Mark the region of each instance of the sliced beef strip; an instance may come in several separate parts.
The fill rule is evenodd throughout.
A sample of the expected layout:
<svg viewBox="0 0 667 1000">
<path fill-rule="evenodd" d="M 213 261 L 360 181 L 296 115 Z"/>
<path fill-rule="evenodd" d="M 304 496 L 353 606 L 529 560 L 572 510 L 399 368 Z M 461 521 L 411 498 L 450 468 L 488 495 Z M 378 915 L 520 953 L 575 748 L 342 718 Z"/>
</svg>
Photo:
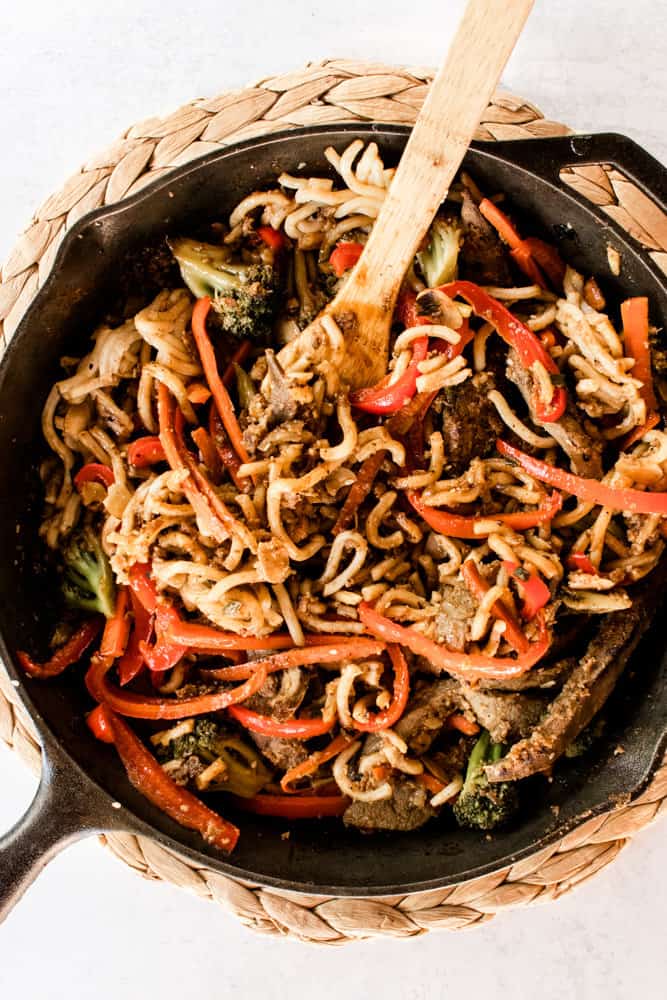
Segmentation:
<svg viewBox="0 0 667 1000">
<path fill-rule="evenodd" d="M 369 802 L 353 801 L 342 816 L 346 825 L 356 827 L 367 831 L 378 830 L 409 831 L 419 828 L 435 815 L 435 811 L 429 804 L 430 793 L 415 781 L 405 777 L 400 777 L 393 784 L 394 795 L 391 799 Z"/>
<path fill-rule="evenodd" d="M 492 403 L 488 399 L 488 393 L 497 387 L 492 373 L 484 371 L 476 374 L 459 385 L 442 391 L 433 404 L 434 413 L 441 412 L 446 468 L 455 476 L 463 474 L 474 457 L 486 457 L 494 452 L 497 437 L 503 432 L 504 425 Z"/>
<path fill-rule="evenodd" d="M 629 608 L 606 616 L 601 622 L 585 653 L 548 709 L 542 721 L 528 738 L 516 743 L 504 758 L 485 769 L 490 781 L 518 780 L 540 772 L 548 771 L 600 709 L 612 692 L 630 657 L 648 626 L 659 603 L 667 574 L 667 560 L 663 560 L 661 564 L 650 576 L 642 588 L 637 588 L 633 605 Z"/>
<path fill-rule="evenodd" d="M 301 704 L 305 696 L 308 685 L 308 675 L 298 667 L 294 667 L 287 670 L 269 675 L 260 690 L 247 701 L 246 705 L 254 711 L 264 715 L 268 715 L 280 722 L 292 717 Z"/>
<path fill-rule="evenodd" d="M 436 638 L 449 649 L 458 652 L 463 652 L 468 638 L 469 626 L 477 610 L 478 606 L 462 580 L 455 583 L 441 585 L 440 592 L 440 607 L 435 619 Z"/>
<path fill-rule="evenodd" d="M 557 685 L 563 682 L 576 666 L 577 660 L 572 657 L 557 660 L 552 664 L 541 667 L 536 667 L 517 677 L 502 679 L 485 680 L 478 686 L 478 690 L 491 691 L 503 691 L 514 692 L 537 689 L 552 689 Z"/>
<path fill-rule="evenodd" d="M 459 258 L 461 277 L 483 285 L 507 286 L 512 284 L 512 277 L 508 254 L 502 242 L 495 231 L 483 216 L 467 190 L 464 189 L 461 217 L 464 228 L 464 239 Z"/>
<path fill-rule="evenodd" d="M 285 771 L 305 761 L 308 757 L 308 751 L 303 741 L 285 738 L 286 739 L 265 736 L 261 734 L 250 732 L 251 738 L 263 756 L 278 770 Z"/>
<path fill-rule="evenodd" d="M 500 693 L 485 691 L 463 684 L 460 687 L 462 694 L 480 725 L 488 730 L 494 743 L 503 743 L 523 738 L 529 735 L 544 713 L 547 702 L 545 696 L 514 693 Z"/>
<path fill-rule="evenodd" d="M 442 679 L 428 683 L 411 698 L 402 717 L 395 727 L 396 732 L 407 743 L 410 750 L 417 755 L 426 753 L 442 729 L 448 717 L 467 708 L 456 680 Z"/>
<path fill-rule="evenodd" d="M 539 422 L 532 408 L 533 381 L 530 373 L 521 363 L 513 347 L 508 353 L 506 371 L 508 379 L 516 385 L 529 408 L 532 422 L 554 438 L 569 457 L 572 470 L 575 474 L 590 478 L 599 479 L 603 476 L 602 459 L 603 443 L 592 438 L 583 426 L 573 403 L 569 399 L 565 412 L 559 420 L 547 423 Z"/>
<path fill-rule="evenodd" d="M 247 707 L 261 714 L 270 716 L 280 722 L 292 717 L 302 703 L 308 687 L 308 676 L 298 666 L 278 673 L 270 674 L 261 689 L 246 702 Z M 298 740 L 269 737 L 256 733 L 250 732 L 251 737 L 262 754 L 272 765 L 281 770 L 286 770 L 304 761 L 308 756 L 308 751 L 303 742 Z"/>
<path fill-rule="evenodd" d="M 298 409 L 298 405 L 292 393 L 292 385 L 284 373 L 272 350 L 267 349 L 265 353 L 267 365 L 267 372 L 270 384 L 269 421 L 271 425 L 294 419 Z"/>
</svg>

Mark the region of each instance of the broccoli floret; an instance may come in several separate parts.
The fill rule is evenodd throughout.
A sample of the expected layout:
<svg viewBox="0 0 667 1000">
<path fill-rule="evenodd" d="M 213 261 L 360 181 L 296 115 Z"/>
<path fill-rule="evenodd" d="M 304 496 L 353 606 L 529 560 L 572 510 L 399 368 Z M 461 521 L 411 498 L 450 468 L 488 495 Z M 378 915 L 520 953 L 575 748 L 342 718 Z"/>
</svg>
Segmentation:
<svg viewBox="0 0 667 1000">
<path fill-rule="evenodd" d="M 460 826 L 482 830 L 489 830 L 508 821 L 516 810 L 518 805 L 518 793 L 513 782 L 490 783 L 484 772 L 484 766 L 497 760 L 502 756 L 503 750 L 501 744 L 492 744 L 488 731 L 483 731 L 470 754 L 464 785 L 453 808 L 454 815 Z"/>
<path fill-rule="evenodd" d="M 196 720 L 193 732 L 178 737 L 170 742 L 168 746 L 168 757 L 181 759 L 191 756 L 198 756 L 202 761 L 211 762 L 218 756 L 217 747 L 219 736 L 219 727 L 214 720 L 204 717 Z"/>
<path fill-rule="evenodd" d="M 229 247 L 217 246 L 185 238 L 168 241 L 170 248 L 179 265 L 184 283 L 196 297 L 210 296 L 215 311 L 222 329 L 239 338 L 258 338 L 266 335 L 270 329 L 277 305 L 277 279 L 275 269 L 268 264 L 235 262 L 231 261 Z"/>
<path fill-rule="evenodd" d="M 199 717 L 188 732 L 182 732 L 184 724 L 178 724 L 171 739 L 171 730 L 152 736 L 160 762 L 181 761 L 191 768 L 188 773 L 189 777 L 195 776 L 195 784 L 199 791 L 226 791 L 244 797 L 252 797 L 272 778 L 258 752 L 232 733 L 223 731 L 213 719 L 206 717 Z"/>
<path fill-rule="evenodd" d="M 455 279 L 457 275 L 458 255 L 462 240 L 462 231 L 457 221 L 439 216 L 437 216 L 430 227 L 426 250 L 417 253 L 417 259 L 426 282 L 430 288 L 447 283 Z"/>
<path fill-rule="evenodd" d="M 95 533 L 90 530 L 84 529 L 71 536 L 63 551 L 65 574 L 62 584 L 62 591 L 68 604 L 84 610 L 98 612 L 109 618 L 113 616 L 115 603 L 115 585 L 109 561 Z"/>
</svg>

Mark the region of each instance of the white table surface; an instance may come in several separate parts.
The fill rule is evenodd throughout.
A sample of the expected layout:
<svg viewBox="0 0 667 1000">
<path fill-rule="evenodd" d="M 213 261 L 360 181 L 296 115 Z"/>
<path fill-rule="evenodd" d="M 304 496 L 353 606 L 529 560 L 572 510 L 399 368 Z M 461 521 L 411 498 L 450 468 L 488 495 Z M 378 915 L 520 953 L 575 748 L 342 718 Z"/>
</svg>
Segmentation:
<svg viewBox="0 0 667 1000">
<path fill-rule="evenodd" d="M 215 906 L 174 888 L 142 881 L 93 841 L 80 843 L 54 861 L 0 930 L 0 996 L 48 1000 L 170 1000 L 225 996 L 264 1000 L 382 996 L 383 1000 L 424 1000 L 457 995 L 488 1000 L 664 998 L 665 992 L 664 900 L 667 896 L 666 826 L 660 824 L 643 833 L 608 870 L 556 904 L 508 913 L 470 934 L 431 934 L 409 942 L 379 941 L 326 950 L 253 936 Z M 160 111 L 169 112 L 191 97 L 208 95 L 327 56 L 370 58 L 390 63 L 437 64 L 464 3 L 451 0 L 313 3 L 306 0 L 204 0 L 181 4 L 170 0 L 21 0 L 5 7 L 0 35 L 0 117 L 5 152 L 0 169 L 0 259 L 5 256 L 33 209 L 93 151 L 106 145 L 128 124 Z M 667 9 L 661 0 L 540 0 L 505 74 L 505 86 L 535 101 L 548 115 L 582 129 L 619 131 L 632 136 L 660 159 L 667 161 Z M 29 802 L 35 783 L 19 761 L 0 747 L 0 829 L 11 826 Z"/>
</svg>

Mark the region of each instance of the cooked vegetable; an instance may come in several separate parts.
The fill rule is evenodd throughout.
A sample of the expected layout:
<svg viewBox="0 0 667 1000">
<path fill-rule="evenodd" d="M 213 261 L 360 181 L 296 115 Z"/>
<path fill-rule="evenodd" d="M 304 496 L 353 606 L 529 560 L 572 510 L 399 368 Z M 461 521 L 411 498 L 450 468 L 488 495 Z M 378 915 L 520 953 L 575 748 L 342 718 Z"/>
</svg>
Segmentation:
<svg viewBox="0 0 667 1000">
<path fill-rule="evenodd" d="M 509 513 L 489 514 L 485 516 L 472 516 L 455 514 L 426 505 L 417 492 L 410 491 L 406 494 L 408 501 L 430 527 L 443 535 L 466 539 L 483 538 L 495 531 L 498 524 L 504 524 L 516 531 L 523 531 L 552 520 L 562 507 L 562 498 L 556 491 L 547 497 L 541 506 L 532 511 Z"/>
<path fill-rule="evenodd" d="M 499 440 L 497 444 L 498 451 L 503 455 L 513 459 L 535 478 L 586 501 L 631 513 L 637 513 L 667 515 L 667 492 L 647 492 L 635 489 L 610 487 L 603 483 L 574 475 L 527 454 L 503 441 Z"/>
<path fill-rule="evenodd" d="M 170 240 L 169 245 L 179 265 L 184 282 L 196 298 L 209 297 L 223 329 L 238 338 L 246 337 L 256 339 L 266 335 L 273 320 L 277 303 L 276 292 L 276 275 L 272 266 L 262 263 L 244 263 L 232 261 L 227 247 L 208 244 L 185 238 Z"/>
<path fill-rule="evenodd" d="M 99 633 L 101 629 L 101 619 L 95 618 L 82 624 L 63 645 L 59 647 L 49 660 L 43 663 L 36 663 L 26 652 L 18 651 L 17 656 L 25 672 L 34 678 L 47 679 L 58 676 L 69 666 L 78 662 Z"/>
<path fill-rule="evenodd" d="M 104 712 L 113 736 L 114 743 L 131 783 L 150 801 L 173 819 L 176 823 L 199 832 L 205 841 L 227 852 L 232 851 L 239 836 L 238 829 L 206 806 L 193 794 L 175 783 L 125 722 L 105 705 Z"/>
<path fill-rule="evenodd" d="M 420 374 L 419 365 L 426 357 L 428 352 L 428 337 L 420 337 L 412 343 L 412 359 L 405 372 L 392 384 L 388 384 L 386 378 L 375 387 L 364 388 L 350 393 L 350 400 L 355 407 L 369 413 L 378 414 L 393 413 L 406 405 L 415 395 L 417 391 L 417 380 Z"/>
<path fill-rule="evenodd" d="M 552 376 L 551 398 L 548 402 L 543 399 L 539 392 L 535 392 L 534 407 L 539 420 L 545 422 L 557 421 L 564 413 L 567 401 L 567 392 L 553 381 L 553 375 L 560 379 L 560 372 L 556 363 L 533 332 L 504 306 L 480 287 L 469 281 L 458 281 L 444 286 L 442 290 L 451 297 L 462 296 L 472 307 L 476 315 L 486 320 L 511 347 L 515 348 L 523 366 L 530 371 L 536 363 L 541 365 L 549 376 Z"/>
<path fill-rule="evenodd" d="M 508 817 L 516 792 L 502 784 L 549 770 L 603 705 L 651 616 L 667 575 L 667 433 L 660 408 L 667 400 L 667 352 L 650 326 L 646 298 L 627 300 L 606 302 L 594 277 L 565 266 L 554 246 L 516 230 L 513 207 L 463 174 L 405 272 L 392 318 L 391 356 L 378 384 L 350 392 L 344 354 L 356 330 L 351 315 L 327 307 L 353 265 L 363 274 L 365 247 L 392 176 L 374 145 L 355 140 L 345 149 L 327 149 L 328 178 L 283 174 L 275 185 L 248 194 L 226 219 L 209 219 L 212 245 L 181 238 L 172 243 L 186 286 L 173 259 L 154 299 L 116 310 L 122 320 L 97 326 L 87 354 L 70 360 L 44 406 L 41 425 L 51 454 L 38 464 L 46 498 L 39 533 L 58 561 L 90 535 L 83 573 L 79 550 L 65 582 L 82 605 L 99 608 L 101 583 L 109 582 L 104 633 L 85 678 L 96 704 L 87 724 L 99 739 L 113 740 L 135 784 L 171 815 L 227 848 L 237 834 L 195 797 L 228 793 L 237 807 L 282 820 L 343 815 L 344 824 L 366 830 L 413 831 L 459 800 L 454 817 L 479 831 Z M 53 677 L 81 657 L 105 619 L 97 615 L 74 633 L 66 616 L 51 641 L 57 652 L 43 665 L 19 655 L 28 674 Z M 324 310 L 321 320 L 304 339 L 299 332 Z"/>
<path fill-rule="evenodd" d="M 485 766 L 499 760 L 503 754 L 502 745 L 492 743 L 488 731 L 484 730 L 478 739 L 469 757 L 464 784 L 453 807 L 454 815 L 460 826 L 482 830 L 491 830 L 510 821 L 518 809 L 518 793 L 515 785 L 507 782 L 490 784 L 484 770 Z"/>
<path fill-rule="evenodd" d="M 157 733 L 152 738 L 153 744 L 157 746 L 156 755 L 161 762 L 176 760 L 187 761 L 191 768 L 194 760 L 196 769 L 195 784 L 200 791 L 226 791 L 246 798 L 254 796 L 269 782 L 271 775 L 258 752 L 232 733 L 224 732 L 215 720 L 205 716 L 195 720 L 189 732 L 170 738 L 169 731 Z"/>
<path fill-rule="evenodd" d="M 417 259 L 427 285 L 433 287 L 447 283 L 456 279 L 459 250 L 462 242 L 462 230 L 458 220 L 441 216 L 437 216 L 432 223 L 427 236 L 427 244 L 426 249 L 417 253 Z"/>
<path fill-rule="evenodd" d="M 72 535 L 63 549 L 63 560 L 65 564 L 65 573 L 62 584 L 62 589 L 65 599 L 70 606 L 91 612 L 98 612 L 109 618 L 114 614 L 115 586 L 114 579 L 108 559 L 102 548 L 99 538 L 92 530 L 83 529 Z"/>
</svg>

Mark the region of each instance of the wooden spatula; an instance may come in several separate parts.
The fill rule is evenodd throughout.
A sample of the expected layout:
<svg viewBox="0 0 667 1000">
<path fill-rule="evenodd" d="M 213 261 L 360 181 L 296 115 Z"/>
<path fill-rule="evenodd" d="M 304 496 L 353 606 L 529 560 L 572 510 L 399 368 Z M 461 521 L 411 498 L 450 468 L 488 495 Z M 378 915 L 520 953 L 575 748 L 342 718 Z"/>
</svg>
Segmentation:
<svg viewBox="0 0 667 1000">
<path fill-rule="evenodd" d="M 279 356 L 285 362 L 308 350 L 317 354 L 316 344 L 323 342 L 322 317 L 328 314 L 336 320 L 345 338 L 345 352 L 341 375 L 352 389 L 376 383 L 386 373 L 390 330 L 395 302 L 402 280 L 459 167 L 478 124 L 531 9 L 534 0 L 470 0 L 445 61 L 434 80 L 412 132 L 378 218 L 361 257 L 342 288 L 326 308 Z"/>
</svg>

